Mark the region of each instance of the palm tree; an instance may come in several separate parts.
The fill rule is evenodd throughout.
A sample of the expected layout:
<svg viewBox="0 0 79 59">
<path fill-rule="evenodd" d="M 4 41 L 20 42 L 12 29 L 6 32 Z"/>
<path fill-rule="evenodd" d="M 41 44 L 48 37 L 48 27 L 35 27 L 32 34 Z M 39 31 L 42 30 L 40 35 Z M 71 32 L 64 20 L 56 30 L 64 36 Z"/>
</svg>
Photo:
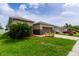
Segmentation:
<svg viewBox="0 0 79 59">
<path fill-rule="evenodd" d="M 67 23 L 63 26 L 67 29 L 71 29 L 72 27 L 72 25 Z"/>
</svg>

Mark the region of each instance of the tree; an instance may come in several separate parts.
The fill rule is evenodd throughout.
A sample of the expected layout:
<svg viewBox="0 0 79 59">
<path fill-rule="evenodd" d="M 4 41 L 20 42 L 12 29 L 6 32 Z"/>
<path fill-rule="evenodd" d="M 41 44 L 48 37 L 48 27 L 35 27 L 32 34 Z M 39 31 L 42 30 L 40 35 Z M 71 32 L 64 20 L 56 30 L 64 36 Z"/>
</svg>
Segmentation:
<svg viewBox="0 0 79 59">
<path fill-rule="evenodd" d="M 2 25 L 0 23 L 0 29 L 3 29 Z"/>
<path fill-rule="evenodd" d="M 64 28 L 69 29 L 73 28 L 72 27 L 72 25 L 67 23 L 64 25 Z"/>
<path fill-rule="evenodd" d="M 76 31 L 79 30 L 79 26 L 72 26 L 72 29 Z"/>
<path fill-rule="evenodd" d="M 67 22 L 64 26 L 64 28 L 65 28 L 70 31 L 70 30 L 74 32 L 74 33 L 79 32 L 79 26 L 78 25 L 76 26 L 72 26 L 71 24 L 67 24 Z"/>
<path fill-rule="evenodd" d="M 32 27 L 27 24 L 23 23 L 19 23 L 15 24 L 12 24 L 9 26 L 9 30 L 8 34 L 11 38 L 16 39 L 21 39 L 22 38 L 31 36 L 32 32 Z"/>
</svg>

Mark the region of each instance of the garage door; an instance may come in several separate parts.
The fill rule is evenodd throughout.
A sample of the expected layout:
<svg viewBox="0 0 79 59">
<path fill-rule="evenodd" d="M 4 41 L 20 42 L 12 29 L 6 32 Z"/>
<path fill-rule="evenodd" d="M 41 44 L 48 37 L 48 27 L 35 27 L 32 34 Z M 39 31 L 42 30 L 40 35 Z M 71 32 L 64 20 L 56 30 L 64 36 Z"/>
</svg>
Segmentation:
<svg viewBox="0 0 79 59">
<path fill-rule="evenodd" d="M 43 33 L 48 33 L 52 32 L 52 28 L 47 27 L 43 27 Z"/>
</svg>

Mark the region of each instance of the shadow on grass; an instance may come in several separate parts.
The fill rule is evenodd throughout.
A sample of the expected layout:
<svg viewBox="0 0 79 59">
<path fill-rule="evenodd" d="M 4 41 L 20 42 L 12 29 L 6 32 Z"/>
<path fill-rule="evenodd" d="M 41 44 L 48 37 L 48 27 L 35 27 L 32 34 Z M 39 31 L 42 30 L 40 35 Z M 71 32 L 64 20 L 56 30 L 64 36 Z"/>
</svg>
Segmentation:
<svg viewBox="0 0 79 59">
<path fill-rule="evenodd" d="M 21 41 L 28 40 L 29 38 L 30 37 L 26 38 L 20 39 L 15 39 L 9 38 L 3 41 L 5 42 L 2 43 L 9 44 L 14 44 Z"/>
<path fill-rule="evenodd" d="M 6 33 L 0 35 L 0 40 L 5 39 L 6 39 L 10 36 L 6 35 L 8 34 Z"/>
<path fill-rule="evenodd" d="M 3 40 L 3 43 L 8 44 L 15 44 L 16 42 L 25 41 L 23 40 L 27 40 L 31 37 L 27 37 L 22 39 L 13 39 L 8 36 L 7 33 L 5 33 L 0 36 L 0 40 Z"/>
</svg>

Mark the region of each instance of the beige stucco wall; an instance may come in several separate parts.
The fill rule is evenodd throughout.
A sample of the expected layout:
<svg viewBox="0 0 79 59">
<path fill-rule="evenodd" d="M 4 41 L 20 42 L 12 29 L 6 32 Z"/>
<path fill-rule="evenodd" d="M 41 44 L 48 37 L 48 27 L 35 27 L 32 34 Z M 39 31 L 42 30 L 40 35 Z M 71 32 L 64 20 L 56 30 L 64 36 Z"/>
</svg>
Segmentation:
<svg viewBox="0 0 79 59">
<path fill-rule="evenodd" d="M 54 27 L 50 25 L 46 25 L 40 24 L 41 25 L 37 24 L 33 26 L 33 29 L 43 29 L 43 27 L 48 27 L 52 28 L 53 31 L 54 29 Z"/>
<path fill-rule="evenodd" d="M 41 27 L 41 28 L 45 27 L 49 27 L 53 29 L 54 29 L 54 27 L 50 25 L 45 25 L 47 24 L 43 25 L 44 24 L 40 25 Z"/>
<path fill-rule="evenodd" d="M 33 29 L 42 29 L 40 25 L 38 23 L 37 25 L 33 25 Z"/>
</svg>

